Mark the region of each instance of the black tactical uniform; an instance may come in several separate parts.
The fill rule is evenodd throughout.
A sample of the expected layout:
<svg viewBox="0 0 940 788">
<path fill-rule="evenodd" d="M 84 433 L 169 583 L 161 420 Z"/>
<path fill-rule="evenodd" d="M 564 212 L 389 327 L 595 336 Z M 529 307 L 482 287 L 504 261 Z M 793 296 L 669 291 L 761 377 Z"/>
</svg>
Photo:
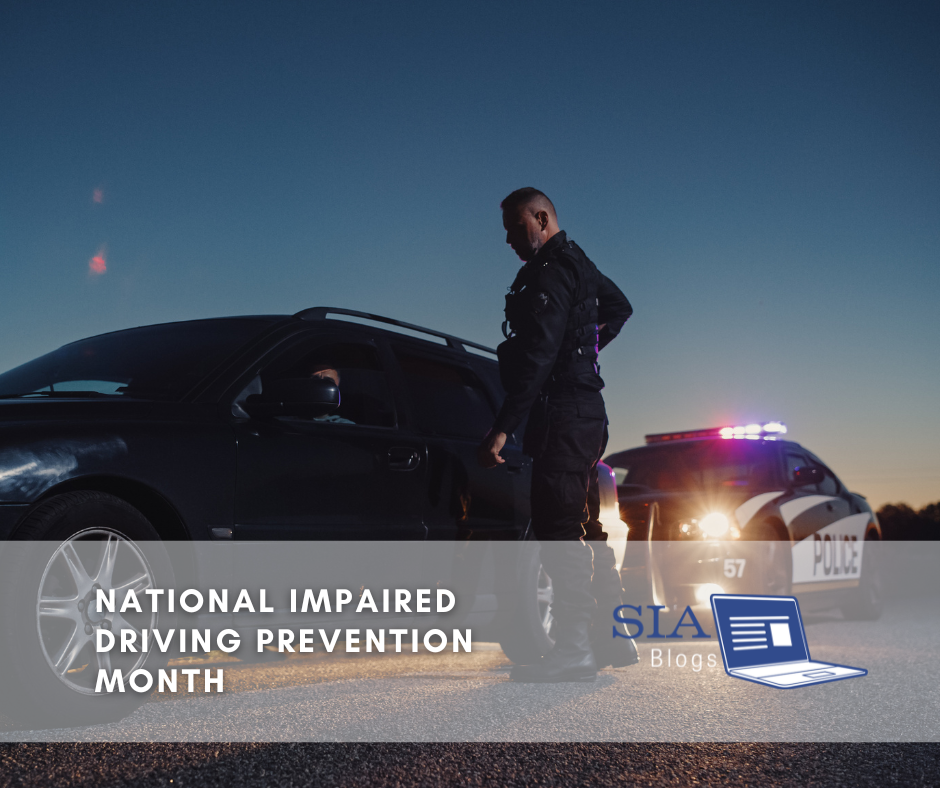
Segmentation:
<svg viewBox="0 0 940 788">
<path fill-rule="evenodd" d="M 512 433 L 528 414 L 523 450 L 534 458 L 531 498 L 533 532 L 542 545 L 541 559 L 554 583 L 553 612 L 561 635 L 583 625 L 593 616 L 595 595 L 591 585 L 591 552 L 580 540 L 585 534 L 584 523 L 592 521 L 598 533 L 588 534 L 591 539 L 606 539 L 595 518 L 589 518 L 586 504 L 592 477 L 596 491 L 596 465 L 606 443 L 607 425 L 597 353 L 616 336 L 633 311 L 625 296 L 562 231 L 553 236 L 520 270 L 506 298 L 505 341 L 498 348 L 500 374 L 507 396 L 494 425 L 494 431 Z M 609 591 L 611 610 L 601 609 L 605 620 L 619 602 L 620 588 L 610 549 L 605 543 L 603 557 L 602 586 Z M 586 666 L 570 675 L 588 677 L 593 671 Z M 620 665 L 637 661 L 630 643 L 630 659 L 621 659 Z M 597 662 L 619 664 L 603 655 Z M 556 650 L 565 645 L 556 638 Z"/>
<path fill-rule="evenodd" d="M 523 448 L 535 461 L 532 498 L 534 532 L 539 541 L 580 539 L 584 534 L 586 496 L 592 469 L 596 466 L 606 435 L 606 412 L 600 392 L 604 384 L 598 372 L 597 353 L 616 336 L 633 311 L 623 293 L 593 265 L 581 249 L 561 231 L 551 238 L 519 272 L 506 298 L 506 340 L 498 348 L 501 379 L 507 395 L 493 429 L 511 434 L 529 413 Z M 597 324 L 606 324 L 599 333 Z"/>
</svg>

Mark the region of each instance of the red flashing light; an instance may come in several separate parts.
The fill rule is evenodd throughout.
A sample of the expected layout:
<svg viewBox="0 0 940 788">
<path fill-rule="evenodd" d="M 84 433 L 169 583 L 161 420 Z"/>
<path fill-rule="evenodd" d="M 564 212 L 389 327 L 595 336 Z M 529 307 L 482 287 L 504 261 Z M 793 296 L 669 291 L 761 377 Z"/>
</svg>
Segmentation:
<svg viewBox="0 0 940 788">
<path fill-rule="evenodd" d="M 687 440 L 703 438 L 720 437 L 720 428 L 711 428 L 709 429 L 703 429 L 679 432 L 646 435 L 645 440 L 647 444 L 681 440 Z"/>
</svg>

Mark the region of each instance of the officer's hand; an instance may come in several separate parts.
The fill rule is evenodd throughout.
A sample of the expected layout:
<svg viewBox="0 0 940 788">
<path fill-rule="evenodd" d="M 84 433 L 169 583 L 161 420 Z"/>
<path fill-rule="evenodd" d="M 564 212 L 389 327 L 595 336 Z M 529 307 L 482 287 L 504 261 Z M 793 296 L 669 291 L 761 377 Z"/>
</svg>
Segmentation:
<svg viewBox="0 0 940 788">
<path fill-rule="evenodd" d="M 477 456 L 480 466 L 484 468 L 492 468 L 504 463 L 505 461 L 499 453 L 506 443 L 507 438 L 507 434 L 503 432 L 490 432 L 479 446 Z"/>
</svg>

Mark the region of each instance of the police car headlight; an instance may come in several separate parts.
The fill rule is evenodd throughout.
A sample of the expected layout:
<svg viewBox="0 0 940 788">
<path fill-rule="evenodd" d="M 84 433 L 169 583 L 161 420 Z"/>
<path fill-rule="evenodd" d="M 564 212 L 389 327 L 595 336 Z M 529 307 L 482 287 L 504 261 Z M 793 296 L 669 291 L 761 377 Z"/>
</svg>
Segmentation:
<svg viewBox="0 0 940 788">
<path fill-rule="evenodd" d="M 708 538 L 720 538 L 728 534 L 730 527 L 730 523 L 727 516 L 718 512 L 714 512 L 707 515 L 699 521 L 698 525 L 704 536 Z"/>
<path fill-rule="evenodd" d="M 701 604 L 706 605 L 710 604 L 710 599 L 713 594 L 726 594 L 725 589 L 720 585 L 712 583 L 706 583 L 698 586 L 695 591 L 695 599 Z"/>
</svg>

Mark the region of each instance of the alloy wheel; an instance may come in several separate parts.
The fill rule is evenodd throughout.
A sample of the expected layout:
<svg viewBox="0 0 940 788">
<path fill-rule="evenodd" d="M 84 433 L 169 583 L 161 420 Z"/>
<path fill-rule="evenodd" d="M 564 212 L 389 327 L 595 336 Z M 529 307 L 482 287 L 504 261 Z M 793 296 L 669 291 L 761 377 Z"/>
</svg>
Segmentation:
<svg viewBox="0 0 940 788">
<path fill-rule="evenodd" d="M 150 612 L 151 598 L 141 592 L 154 587 L 154 576 L 150 564 L 138 545 L 118 532 L 110 529 L 93 528 L 81 531 L 62 542 L 47 561 L 39 587 L 36 606 L 36 624 L 43 655 L 56 677 L 74 691 L 84 694 L 94 695 L 98 671 L 121 669 L 125 675 L 141 667 L 149 655 L 141 650 L 138 636 L 135 651 L 121 652 L 121 631 L 130 629 L 139 636 L 142 628 L 154 629 L 159 614 Z M 115 638 L 115 646 L 108 652 L 96 652 L 97 631 L 110 630 Z M 115 590 L 115 612 L 111 613 L 97 602 L 99 588 L 106 593 Z M 133 590 L 138 596 L 142 613 L 131 608 L 120 612 L 128 590 Z"/>
</svg>

